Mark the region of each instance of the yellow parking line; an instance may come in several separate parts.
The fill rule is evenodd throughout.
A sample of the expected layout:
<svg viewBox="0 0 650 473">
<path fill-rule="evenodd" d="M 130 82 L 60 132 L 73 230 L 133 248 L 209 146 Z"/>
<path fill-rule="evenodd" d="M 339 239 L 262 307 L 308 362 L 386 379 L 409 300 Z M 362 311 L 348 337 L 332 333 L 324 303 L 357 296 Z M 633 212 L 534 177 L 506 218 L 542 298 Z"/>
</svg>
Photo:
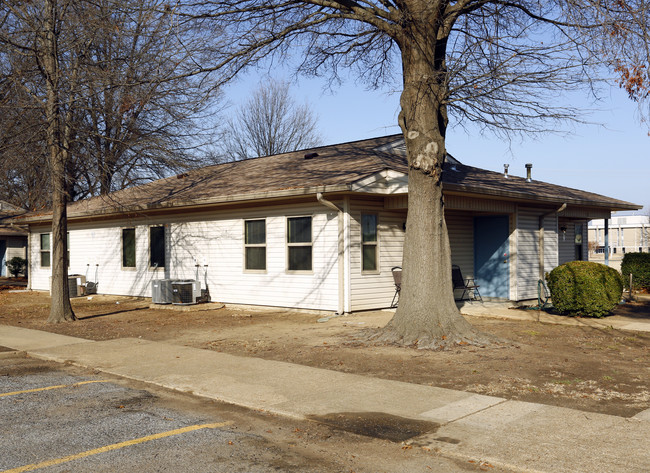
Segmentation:
<svg viewBox="0 0 650 473">
<path fill-rule="evenodd" d="M 109 380 L 92 380 L 90 381 L 85 381 L 72 384 L 68 385 L 57 385 L 40 388 L 11 392 L 4 393 L 0 393 L 0 397 L 4 397 L 9 396 L 21 394 L 30 393 L 49 390 L 56 389 L 79 386 L 87 384 L 96 383 L 109 382 Z"/>
<path fill-rule="evenodd" d="M 1 473 L 19 473 L 38 469 L 56 465 L 97 454 L 107 452 L 150 441 L 194 431 L 204 429 L 211 429 L 223 427 L 232 424 L 231 420 L 226 422 L 207 424 L 195 425 L 164 432 L 114 444 L 83 452 L 56 459 L 48 460 L 43 462 L 27 465 L 9 470 L 5 470 Z"/>
</svg>

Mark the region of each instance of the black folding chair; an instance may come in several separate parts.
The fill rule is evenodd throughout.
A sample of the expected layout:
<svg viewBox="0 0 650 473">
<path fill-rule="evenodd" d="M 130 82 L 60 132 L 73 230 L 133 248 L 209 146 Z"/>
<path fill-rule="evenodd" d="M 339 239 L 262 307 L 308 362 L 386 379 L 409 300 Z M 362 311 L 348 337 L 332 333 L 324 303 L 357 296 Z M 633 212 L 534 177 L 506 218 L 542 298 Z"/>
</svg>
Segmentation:
<svg viewBox="0 0 650 473">
<path fill-rule="evenodd" d="M 399 298 L 401 290 L 402 267 L 396 266 L 391 269 L 394 281 L 395 287 L 395 292 L 390 308 L 396 308 L 399 302 Z"/>
<path fill-rule="evenodd" d="M 479 300 L 483 302 L 478 289 L 480 286 L 475 284 L 474 278 L 463 278 L 461 270 L 458 265 L 452 265 L 452 274 L 453 290 L 463 290 L 462 294 L 459 300 L 464 300 L 466 295 L 468 300 Z"/>
</svg>

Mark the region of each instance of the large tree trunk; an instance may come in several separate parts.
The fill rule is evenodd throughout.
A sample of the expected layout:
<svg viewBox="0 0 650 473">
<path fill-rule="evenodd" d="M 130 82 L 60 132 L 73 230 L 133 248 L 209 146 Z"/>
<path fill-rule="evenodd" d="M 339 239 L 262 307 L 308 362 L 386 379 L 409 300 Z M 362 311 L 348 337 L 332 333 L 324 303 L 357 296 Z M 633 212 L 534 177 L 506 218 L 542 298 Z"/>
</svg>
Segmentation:
<svg viewBox="0 0 650 473">
<path fill-rule="evenodd" d="M 428 27 L 436 22 L 427 22 L 427 25 L 415 26 L 400 45 L 402 52 L 404 88 L 401 98 L 400 125 L 405 137 L 409 166 L 408 214 L 403 254 L 403 268 L 400 300 L 395 316 L 385 328 L 381 339 L 421 347 L 436 348 L 454 344 L 484 344 L 489 338 L 473 328 L 461 315 L 455 303 L 451 278 L 451 254 L 444 214 L 444 201 L 442 193 L 442 175 L 445 156 L 445 138 L 447 115 L 444 103 L 447 91 L 444 62 L 446 39 L 436 39 L 435 31 Z M 446 36 L 438 34 L 438 38 Z"/>
<path fill-rule="evenodd" d="M 65 174 L 62 157 L 60 151 L 56 157 L 56 152 L 52 146 L 50 155 L 52 162 L 53 209 L 52 232 L 52 267 L 51 308 L 48 323 L 57 323 L 65 321 L 75 321 L 76 317 L 71 306 L 68 279 L 67 236 L 67 212 L 66 208 L 67 200 L 64 186 Z"/>
<path fill-rule="evenodd" d="M 53 323 L 76 320 L 69 298 L 67 248 L 67 213 L 66 174 L 67 144 L 63 135 L 64 130 L 59 91 L 60 80 L 58 58 L 57 19 L 58 7 L 55 0 L 45 0 L 45 29 L 40 36 L 42 53 L 40 57 L 41 66 L 46 79 L 47 95 L 46 101 L 47 143 L 49 153 L 52 184 L 52 252 L 51 308 L 48 322 Z"/>
</svg>

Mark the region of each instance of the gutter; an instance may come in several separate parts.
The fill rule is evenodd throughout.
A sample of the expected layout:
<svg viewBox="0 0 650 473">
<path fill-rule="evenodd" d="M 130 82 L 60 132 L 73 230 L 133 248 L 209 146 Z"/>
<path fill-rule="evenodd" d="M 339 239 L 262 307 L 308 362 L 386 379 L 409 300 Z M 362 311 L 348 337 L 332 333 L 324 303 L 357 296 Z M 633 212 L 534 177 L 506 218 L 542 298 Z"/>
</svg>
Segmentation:
<svg viewBox="0 0 650 473">
<path fill-rule="evenodd" d="M 557 215 L 565 210 L 567 206 L 567 203 L 563 203 L 558 209 L 547 212 L 539 216 L 539 236 L 538 241 L 539 247 L 538 251 L 539 259 L 539 279 L 544 280 L 545 273 L 544 270 L 544 220 L 547 216 L 555 214 Z"/>
<path fill-rule="evenodd" d="M 350 184 L 340 184 L 338 185 L 320 186 L 272 191 L 229 195 L 217 198 L 212 197 L 183 202 L 172 201 L 156 204 L 140 204 L 126 205 L 117 209 L 113 208 L 106 210 L 92 210 L 68 211 L 68 221 L 93 217 L 120 217 L 124 214 L 173 209 L 210 207 L 210 206 L 261 200 L 278 200 L 289 197 L 306 196 L 321 193 L 350 192 Z M 52 220 L 51 211 L 40 215 L 20 217 L 20 223 L 46 223 Z"/>
<path fill-rule="evenodd" d="M 552 198 L 541 195 L 532 195 L 529 193 L 482 188 L 474 186 L 469 186 L 457 183 L 443 183 L 443 192 L 446 190 L 464 195 L 471 194 L 482 196 L 507 197 L 516 201 L 527 200 L 531 202 L 540 202 L 557 203 L 559 199 Z M 634 210 L 642 209 L 642 205 L 622 201 L 614 202 L 587 200 L 573 198 L 565 202 L 575 205 L 590 207 L 600 207 L 608 209 L 611 211 Z"/>
</svg>

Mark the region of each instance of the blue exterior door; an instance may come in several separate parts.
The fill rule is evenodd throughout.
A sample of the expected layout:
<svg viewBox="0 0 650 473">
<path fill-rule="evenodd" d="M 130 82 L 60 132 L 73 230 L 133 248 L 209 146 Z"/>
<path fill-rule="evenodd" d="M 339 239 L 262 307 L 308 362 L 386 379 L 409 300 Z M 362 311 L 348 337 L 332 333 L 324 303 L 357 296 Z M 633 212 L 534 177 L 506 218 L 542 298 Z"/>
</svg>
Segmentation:
<svg viewBox="0 0 650 473">
<path fill-rule="evenodd" d="M 0 240 L 0 276 L 4 276 L 3 277 L 7 275 L 6 260 L 6 240 Z"/>
<path fill-rule="evenodd" d="M 474 218 L 474 260 L 475 270 L 474 274 L 476 283 L 480 286 L 480 292 L 483 297 L 488 297 L 508 299 L 510 286 L 509 267 L 509 218 L 506 214 L 497 216 L 483 216 Z"/>
</svg>

